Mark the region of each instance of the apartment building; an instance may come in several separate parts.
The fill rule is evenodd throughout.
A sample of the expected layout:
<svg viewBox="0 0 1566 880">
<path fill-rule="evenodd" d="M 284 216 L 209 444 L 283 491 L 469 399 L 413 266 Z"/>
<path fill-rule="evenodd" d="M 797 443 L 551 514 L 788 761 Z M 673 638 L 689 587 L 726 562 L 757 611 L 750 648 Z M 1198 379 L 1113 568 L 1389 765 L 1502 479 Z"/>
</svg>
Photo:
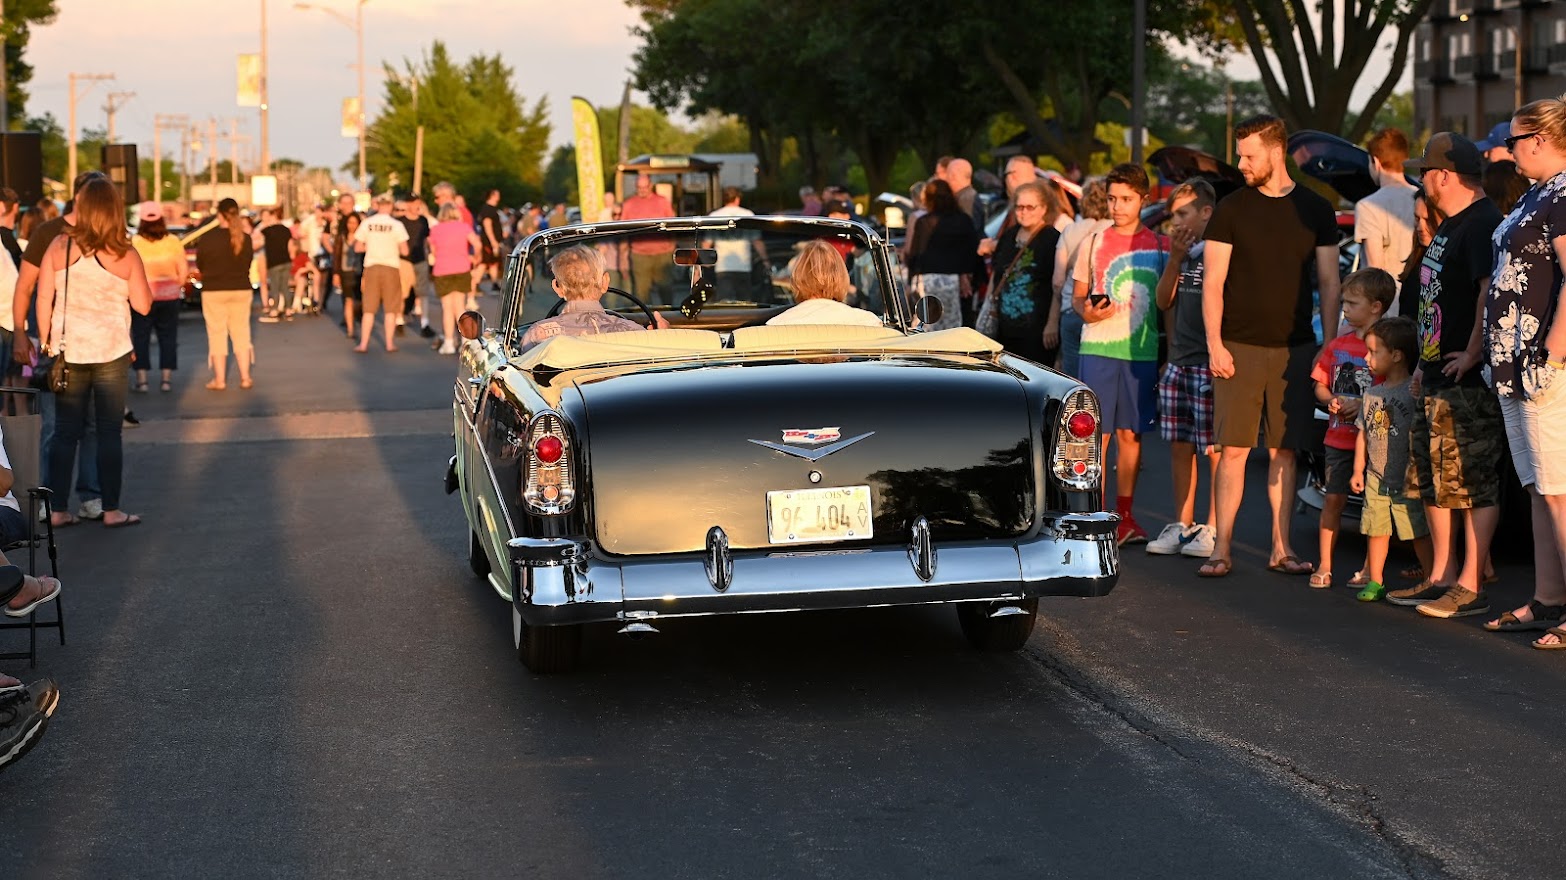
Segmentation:
<svg viewBox="0 0 1566 880">
<path fill-rule="evenodd" d="M 1414 71 L 1415 127 L 1417 131 L 1453 130 L 1478 141 L 1497 123 L 1508 120 L 1518 104 L 1566 93 L 1566 3 L 1561 0 L 1435 0 L 1425 21 L 1418 26 L 1414 40 Z"/>
</svg>

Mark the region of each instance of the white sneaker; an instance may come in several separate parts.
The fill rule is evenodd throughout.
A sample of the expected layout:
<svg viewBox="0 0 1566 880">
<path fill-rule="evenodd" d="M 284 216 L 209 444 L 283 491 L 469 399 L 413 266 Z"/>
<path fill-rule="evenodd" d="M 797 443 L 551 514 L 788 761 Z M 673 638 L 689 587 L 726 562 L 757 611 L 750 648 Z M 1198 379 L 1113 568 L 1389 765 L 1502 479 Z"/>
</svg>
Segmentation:
<svg viewBox="0 0 1566 880">
<path fill-rule="evenodd" d="M 1204 524 L 1193 526 L 1180 553 L 1185 556 L 1205 559 L 1210 558 L 1213 553 L 1216 533 L 1214 527 Z"/>
<path fill-rule="evenodd" d="M 1189 538 L 1188 536 L 1193 526 L 1183 523 L 1176 522 L 1167 524 L 1159 534 L 1157 538 L 1147 544 L 1146 549 L 1149 554 L 1160 555 L 1176 555 L 1181 553 Z"/>
<path fill-rule="evenodd" d="M 448 341 L 440 346 L 438 353 L 442 355 L 453 355 L 457 353 L 455 345 Z"/>
<path fill-rule="evenodd" d="M 81 503 L 77 512 L 77 516 L 82 519 L 93 520 L 98 520 L 103 518 L 104 510 L 101 499 L 88 499 Z"/>
</svg>

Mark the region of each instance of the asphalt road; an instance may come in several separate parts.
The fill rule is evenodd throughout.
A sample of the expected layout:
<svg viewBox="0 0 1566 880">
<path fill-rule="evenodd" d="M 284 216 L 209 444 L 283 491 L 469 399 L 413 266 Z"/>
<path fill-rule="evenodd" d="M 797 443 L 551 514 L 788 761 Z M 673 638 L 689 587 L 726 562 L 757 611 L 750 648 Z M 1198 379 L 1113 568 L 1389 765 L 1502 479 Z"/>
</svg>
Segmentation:
<svg viewBox="0 0 1566 880">
<path fill-rule="evenodd" d="M 1550 874 L 1566 842 L 1562 754 L 1566 656 L 1531 650 L 1522 636 L 1484 634 L 1475 619 L 1442 623 L 1265 572 L 1261 472 L 1245 512 L 1237 574 L 1221 582 L 1196 580 L 1194 561 L 1127 554 L 1121 586 L 1107 599 L 1045 601 L 1043 623 L 1026 652 L 995 657 L 968 650 L 949 609 L 927 608 L 659 623 L 663 634 L 643 641 L 590 631 L 582 671 L 570 677 L 534 678 L 513 659 L 508 608 L 468 573 L 463 517 L 440 485 L 449 448 L 451 362 L 406 339 L 402 353 L 353 355 L 324 319 L 258 327 L 257 389 L 205 392 L 200 320 L 186 320 L 179 390 L 132 398 L 145 426 L 128 434 L 126 505 L 147 523 L 123 532 L 86 525 L 60 532 L 70 645 L 44 644 L 39 671 L 60 681 L 63 703 L 40 747 L 0 777 L 0 875 L 7 878 L 440 876 L 647 877 L 1518 877 Z M 1150 526 L 1168 515 L 1167 455 L 1156 443 L 1149 453 L 1138 515 Z M 1506 565 L 1497 597 L 1525 599 L 1530 569 Z M 1335 568 L 1350 573 L 1363 544 L 1348 539 Z M 1298 519 L 1296 533 L 1307 551 L 1314 524 Z"/>
</svg>

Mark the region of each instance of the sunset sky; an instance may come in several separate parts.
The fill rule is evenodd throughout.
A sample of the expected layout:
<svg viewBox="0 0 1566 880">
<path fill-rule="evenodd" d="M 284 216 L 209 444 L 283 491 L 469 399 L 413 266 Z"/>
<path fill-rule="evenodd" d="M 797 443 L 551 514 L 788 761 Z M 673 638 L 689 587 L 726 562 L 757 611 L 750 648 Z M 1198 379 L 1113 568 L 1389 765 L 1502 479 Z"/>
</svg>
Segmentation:
<svg viewBox="0 0 1566 880">
<path fill-rule="evenodd" d="M 25 55 L 35 70 L 26 109 L 31 116 L 50 112 L 67 125 L 68 73 L 112 73 L 116 81 L 97 84 L 78 104 L 78 123 L 81 129 L 105 127 L 104 104 L 110 90 L 137 93 L 116 115 L 117 141 L 136 143 L 141 156 L 151 155 L 154 114 L 184 113 L 195 119 L 240 117 L 242 134 L 259 137 L 258 111 L 236 106 L 236 56 L 260 48 L 260 0 L 59 0 L 60 13 L 54 24 L 35 29 Z M 598 104 L 618 103 L 636 42 L 629 31 L 638 18 L 621 0 L 504 0 L 369 0 L 364 7 L 367 114 L 373 120 L 382 90 L 381 62 L 422 57 L 434 39 L 444 40 L 456 58 L 499 53 L 516 72 L 516 86 L 527 102 L 549 96 L 553 144 L 570 141 L 569 99 L 576 93 Z M 356 157 L 356 141 L 340 136 L 340 101 L 356 92 L 354 31 L 321 11 L 296 9 L 293 0 L 268 0 L 271 155 L 336 167 Z M 353 0 L 320 0 L 319 4 L 353 15 Z M 176 158 L 177 137 L 164 134 L 164 154 Z"/>
</svg>

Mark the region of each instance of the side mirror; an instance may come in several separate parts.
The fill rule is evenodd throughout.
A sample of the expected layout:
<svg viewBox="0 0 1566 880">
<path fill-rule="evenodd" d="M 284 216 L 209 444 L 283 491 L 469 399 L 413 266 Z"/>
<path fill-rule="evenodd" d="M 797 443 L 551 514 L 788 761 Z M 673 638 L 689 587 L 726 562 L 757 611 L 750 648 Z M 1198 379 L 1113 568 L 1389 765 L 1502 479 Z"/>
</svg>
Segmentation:
<svg viewBox="0 0 1566 880">
<path fill-rule="evenodd" d="M 467 310 L 457 318 L 457 328 L 460 335 L 466 340 L 476 340 L 483 334 L 485 327 L 485 321 L 481 313 L 475 310 Z"/>
<path fill-rule="evenodd" d="M 686 266 L 697 266 L 708 267 L 717 265 L 717 253 L 716 249 L 692 248 L 680 248 L 675 251 L 674 259 L 675 265 Z"/>
<path fill-rule="evenodd" d="M 944 308 L 943 304 L 938 298 L 926 295 L 917 300 L 914 307 L 915 314 L 922 325 L 929 325 L 939 322 L 943 316 Z"/>
</svg>

